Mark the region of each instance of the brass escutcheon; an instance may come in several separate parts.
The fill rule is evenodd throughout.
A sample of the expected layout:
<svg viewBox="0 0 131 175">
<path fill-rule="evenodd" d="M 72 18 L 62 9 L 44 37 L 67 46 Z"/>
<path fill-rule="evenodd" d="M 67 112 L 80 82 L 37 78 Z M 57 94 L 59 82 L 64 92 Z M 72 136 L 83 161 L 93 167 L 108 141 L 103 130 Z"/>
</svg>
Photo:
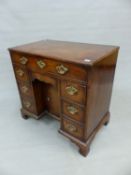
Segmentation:
<svg viewBox="0 0 131 175">
<path fill-rule="evenodd" d="M 69 69 L 63 65 L 62 64 L 57 66 L 56 65 L 56 69 L 58 73 L 62 75 L 69 71 Z"/>
<path fill-rule="evenodd" d="M 72 86 L 68 86 L 65 88 L 67 92 L 69 95 L 73 95 L 77 93 L 78 91 L 79 90 Z"/>
</svg>

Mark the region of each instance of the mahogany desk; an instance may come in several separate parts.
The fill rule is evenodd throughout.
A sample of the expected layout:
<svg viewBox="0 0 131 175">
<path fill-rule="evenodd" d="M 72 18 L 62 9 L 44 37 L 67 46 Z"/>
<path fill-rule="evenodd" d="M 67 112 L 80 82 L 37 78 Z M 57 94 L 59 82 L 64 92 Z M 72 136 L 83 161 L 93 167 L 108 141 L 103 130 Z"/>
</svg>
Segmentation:
<svg viewBox="0 0 131 175">
<path fill-rule="evenodd" d="M 109 113 L 109 108 L 111 96 L 114 75 L 117 58 L 119 47 L 111 46 L 90 44 L 48 40 L 47 40 L 37 42 L 16 47 L 9 49 L 19 91 L 22 104 L 22 108 L 21 111 L 24 118 L 33 117 L 38 119 L 48 113 L 53 117 L 60 121 L 60 127 L 59 132 L 78 145 L 81 154 L 86 156 L 89 151 L 89 147 L 92 140 L 102 125 L 108 123 L 110 114 Z"/>
</svg>

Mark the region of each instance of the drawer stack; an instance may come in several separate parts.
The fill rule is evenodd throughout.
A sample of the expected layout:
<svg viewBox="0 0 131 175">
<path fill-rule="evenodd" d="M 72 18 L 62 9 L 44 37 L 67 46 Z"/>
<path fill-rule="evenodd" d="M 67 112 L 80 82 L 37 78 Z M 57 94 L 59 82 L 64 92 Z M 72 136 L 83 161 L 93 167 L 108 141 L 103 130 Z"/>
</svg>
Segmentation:
<svg viewBox="0 0 131 175">
<path fill-rule="evenodd" d="M 27 66 L 29 61 L 28 57 L 26 57 L 20 54 L 15 54 L 15 52 L 12 56 L 12 61 L 17 82 L 20 94 L 22 104 L 23 108 L 24 109 L 32 113 L 37 114 L 35 103 L 35 101 L 33 97 L 33 90 L 32 86 L 30 82 L 29 73 L 27 69 Z"/>
<path fill-rule="evenodd" d="M 81 84 L 76 81 L 68 81 L 65 80 L 61 81 L 61 95 L 62 113 L 62 130 L 77 138 L 82 140 L 83 139 L 84 129 L 84 118 L 85 112 L 86 94 L 86 84 Z"/>
</svg>

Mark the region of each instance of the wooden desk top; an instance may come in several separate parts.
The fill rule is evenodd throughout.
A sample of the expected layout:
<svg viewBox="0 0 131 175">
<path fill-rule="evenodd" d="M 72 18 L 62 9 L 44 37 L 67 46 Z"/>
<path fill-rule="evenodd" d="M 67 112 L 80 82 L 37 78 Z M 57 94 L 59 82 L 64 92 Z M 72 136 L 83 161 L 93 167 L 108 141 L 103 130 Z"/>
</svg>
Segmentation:
<svg viewBox="0 0 131 175">
<path fill-rule="evenodd" d="M 93 65 L 101 60 L 105 57 L 113 53 L 114 51 L 119 49 L 120 48 L 116 46 L 102 45 L 90 44 L 84 43 L 80 43 L 63 41 L 49 40 L 44 40 L 40 41 L 23 45 L 11 48 L 8 49 L 14 51 L 34 55 L 41 56 L 57 60 L 68 62 L 85 65 Z"/>
</svg>

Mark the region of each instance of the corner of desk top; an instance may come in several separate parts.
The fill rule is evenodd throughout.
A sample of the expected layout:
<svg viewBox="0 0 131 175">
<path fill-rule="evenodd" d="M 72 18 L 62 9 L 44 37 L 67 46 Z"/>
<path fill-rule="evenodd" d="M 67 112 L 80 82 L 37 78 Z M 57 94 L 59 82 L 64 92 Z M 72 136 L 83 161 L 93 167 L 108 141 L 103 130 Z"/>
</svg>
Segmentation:
<svg viewBox="0 0 131 175">
<path fill-rule="evenodd" d="M 109 56 L 114 53 L 117 53 L 117 55 L 120 49 L 120 46 L 114 46 L 113 45 L 114 49 L 111 49 L 113 50 L 109 53 L 101 57 L 96 60 L 92 61 L 87 65 L 92 66 L 93 66 L 100 62 L 105 58 Z M 117 58 L 117 57 L 116 56 L 116 58 Z"/>
<path fill-rule="evenodd" d="M 15 47 L 11 47 L 7 48 L 8 52 L 15 51 L 14 48 Z"/>
</svg>

